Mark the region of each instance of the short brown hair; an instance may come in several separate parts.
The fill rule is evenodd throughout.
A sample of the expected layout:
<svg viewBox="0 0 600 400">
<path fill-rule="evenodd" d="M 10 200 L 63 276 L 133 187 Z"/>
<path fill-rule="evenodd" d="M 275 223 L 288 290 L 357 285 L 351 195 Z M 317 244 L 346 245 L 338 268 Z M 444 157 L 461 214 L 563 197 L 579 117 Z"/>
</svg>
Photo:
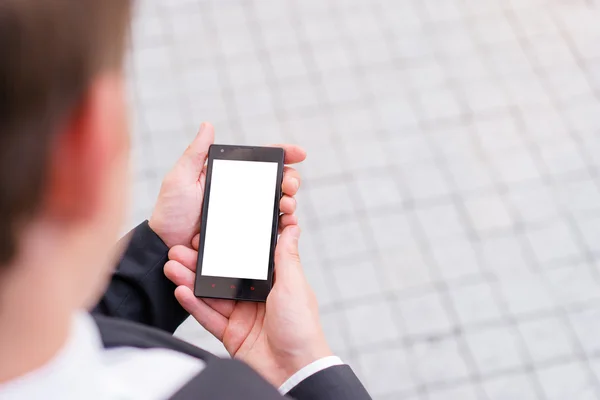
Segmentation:
<svg viewBox="0 0 600 400">
<path fill-rule="evenodd" d="M 10 262 L 15 255 L 19 230 L 35 213 L 42 199 L 47 168 L 53 135 L 76 106 L 96 75 L 105 69 L 121 66 L 131 14 L 131 0 L 0 0 L 0 249 L 0 266 Z"/>
</svg>

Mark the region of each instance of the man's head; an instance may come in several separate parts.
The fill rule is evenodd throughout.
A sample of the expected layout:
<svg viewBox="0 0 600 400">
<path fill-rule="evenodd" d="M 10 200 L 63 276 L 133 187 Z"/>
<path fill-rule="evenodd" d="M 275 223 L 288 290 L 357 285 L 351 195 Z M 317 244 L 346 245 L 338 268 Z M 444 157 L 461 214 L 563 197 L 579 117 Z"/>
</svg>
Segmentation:
<svg viewBox="0 0 600 400">
<path fill-rule="evenodd" d="M 131 11 L 131 0 L 0 0 L 0 158 L 0 298 L 7 292 L 4 283 L 24 269 L 43 267 L 26 265 L 45 253 L 50 264 L 54 254 L 65 254 L 70 261 L 48 266 L 58 277 L 72 276 L 72 282 L 62 282 L 67 293 L 72 289 L 72 301 L 84 301 L 83 296 L 94 297 L 101 286 L 101 276 L 105 274 L 110 255 L 107 251 L 118 232 L 123 219 L 128 165 L 128 138 L 122 74 L 122 62 Z"/>
</svg>

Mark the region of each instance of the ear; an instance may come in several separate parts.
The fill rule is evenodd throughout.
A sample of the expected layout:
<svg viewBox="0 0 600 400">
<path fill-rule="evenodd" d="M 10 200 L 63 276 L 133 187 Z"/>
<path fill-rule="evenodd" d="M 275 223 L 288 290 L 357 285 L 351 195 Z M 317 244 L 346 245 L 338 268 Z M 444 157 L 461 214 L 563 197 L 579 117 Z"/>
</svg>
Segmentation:
<svg viewBox="0 0 600 400">
<path fill-rule="evenodd" d="M 96 78 L 65 120 L 56 137 L 51 151 L 46 210 L 53 218 L 57 218 L 65 222 L 78 222 L 92 217 L 98 213 L 101 206 L 102 191 L 106 181 L 110 177 L 111 163 L 123 140 L 120 127 L 110 127 L 119 119 L 115 112 L 125 112 L 117 107 L 124 107 L 121 77 L 109 74 Z"/>
</svg>

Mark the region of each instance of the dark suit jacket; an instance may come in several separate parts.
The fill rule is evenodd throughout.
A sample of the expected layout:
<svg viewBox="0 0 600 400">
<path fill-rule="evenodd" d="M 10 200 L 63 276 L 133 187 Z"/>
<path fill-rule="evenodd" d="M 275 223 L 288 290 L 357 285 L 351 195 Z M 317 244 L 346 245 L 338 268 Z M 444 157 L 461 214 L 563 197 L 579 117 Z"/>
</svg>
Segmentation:
<svg viewBox="0 0 600 400">
<path fill-rule="evenodd" d="M 130 243 L 113 276 L 109 288 L 93 312 L 106 348 L 125 346 L 143 348 L 166 348 L 181 352 L 203 360 L 207 364 L 205 369 L 172 397 L 177 400 L 200 399 L 255 399 L 266 400 L 283 398 L 277 390 L 245 364 L 237 360 L 221 359 L 197 347 L 173 337 L 172 333 L 188 317 L 188 313 L 179 305 L 173 294 L 175 287 L 163 274 L 163 267 L 167 259 L 168 248 L 144 221 L 129 234 Z M 348 365 L 331 367 L 314 374 L 294 387 L 286 397 L 298 400 L 365 400 L 371 398 Z"/>
</svg>

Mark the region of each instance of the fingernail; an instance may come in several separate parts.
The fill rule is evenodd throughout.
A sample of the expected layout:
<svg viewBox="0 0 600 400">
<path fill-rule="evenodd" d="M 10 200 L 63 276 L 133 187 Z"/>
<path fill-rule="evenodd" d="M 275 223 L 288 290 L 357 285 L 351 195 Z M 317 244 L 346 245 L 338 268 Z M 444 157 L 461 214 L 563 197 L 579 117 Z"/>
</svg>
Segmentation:
<svg viewBox="0 0 600 400">
<path fill-rule="evenodd" d="M 205 128 L 206 127 L 206 123 L 204 122 L 202 122 L 199 129 L 199 132 L 202 132 Z"/>
<path fill-rule="evenodd" d="M 292 185 L 293 185 L 295 190 L 298 190 L 299 188 L 299 183 L 298 179 L 294 178 L 292 178 Z"/>
</svg>

